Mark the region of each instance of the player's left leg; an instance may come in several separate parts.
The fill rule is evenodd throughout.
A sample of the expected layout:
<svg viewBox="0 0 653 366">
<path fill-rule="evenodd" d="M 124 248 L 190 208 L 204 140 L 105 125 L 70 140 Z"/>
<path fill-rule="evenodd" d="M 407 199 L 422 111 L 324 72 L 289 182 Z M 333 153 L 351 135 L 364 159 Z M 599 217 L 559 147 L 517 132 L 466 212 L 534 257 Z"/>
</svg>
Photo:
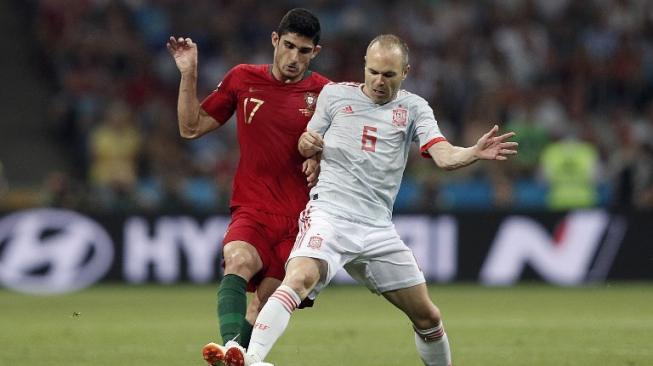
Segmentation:
<svg viewBox="0 0 653 366">
<path fill-rule="evenodd" d="M 248 308 L 246 291 L 255 291 L 266 277 L 273 277 L 281 281 L 283 277 L 283 261 L 279 260 L 274 250 L 275 244 L 281 240 L 288 229 L 287 218 L 262 212 L 244 207 L 240 207 L 232 213 L 232 219 L 223 242 L 224 275 L 219 287 L 217 310 L 221 334 L 224 344 L 231 340 L 242 342 L 243 331 L 248 334 L 250 332 L 246 318 L 248 309 L 254 309 L 258 311 L 258 306 Z M 261 300 L 265 299 L 273 290 L 263 289 Z"/>
<path fill-rule="evenodd" d="M 415 332 L 415 341 L 418 352 L 425 365 L 430 366 L 451 366 L 451 356 L 449 342 L 442 323 L 440 310 L 434 305 L 429 296 L 425 282 L 412 287 L 400 289 L 392 291 L 384 292 L 383 296 L 408 316 L 413 324 Z"/>
<path fill-rule="evenodd" d="M 258 248 L 262 244 L 254 244 L 253 239 L 249 242 L 242 240 L 233 240 L 225 244 L 223 250 L 223 254 L 225 265 L 224 275 L 220 283 L 218 290 L 218 294 L 217 311 L 219 323 L 220 333 L 224 343 L 235 339 L 239 339 L 241 328 L 245 320 L 247 305 L 247 297 L 246 292 L 248 283 L 263 266 L 263 261 L 259 253 Z"/>
<path fill-rule="evenodd" d="M 365 236 L 363 253 L 362 257 L 348 264 L 345 268 L 353 278 L 364 284 L 373 291 L 381 294 L 410 318 L 415 332 L 415 340 L 418 352 L 424 363 L 429 366 L 449 366 L 451 362 L 449 344 L 442 325 L 440 311 L 433 303 L 428 294 L 424 276 L 418 265 L 412 252 L 399 237 L 393 225 L 389 223 L 388 227 L 368 228 Z"/>
</svg>

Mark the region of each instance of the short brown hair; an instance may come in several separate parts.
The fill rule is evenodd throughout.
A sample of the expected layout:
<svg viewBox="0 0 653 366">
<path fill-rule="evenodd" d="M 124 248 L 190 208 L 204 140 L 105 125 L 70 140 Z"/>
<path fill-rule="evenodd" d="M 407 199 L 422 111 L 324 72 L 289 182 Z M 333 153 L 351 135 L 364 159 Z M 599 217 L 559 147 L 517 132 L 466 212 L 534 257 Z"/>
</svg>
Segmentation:
<svg viewBox="0 0 653 366">
<path fill-rule="evenodd" d="M 379 43 L 383 46 L 392 46 L 397 47 L 401 51 L 402 55 L 402 60 L 404 68 L 408 63 L 409 49 L 407 44 L 399 37 L 393 34 L 381 34 L 374 38 L 369 44 L 367 48 L 368 51 L 374 44 Z"/>
</svg>

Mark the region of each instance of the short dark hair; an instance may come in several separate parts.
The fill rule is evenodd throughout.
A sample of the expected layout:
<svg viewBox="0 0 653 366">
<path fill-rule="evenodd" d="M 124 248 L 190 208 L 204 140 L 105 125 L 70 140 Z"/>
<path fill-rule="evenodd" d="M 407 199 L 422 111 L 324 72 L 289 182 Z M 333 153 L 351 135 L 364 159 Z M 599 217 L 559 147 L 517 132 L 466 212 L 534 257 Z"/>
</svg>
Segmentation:
<svg viewBox="0 0 653 366">
<path fill-rule="evenodd" d="M 300 8 L 294 8 L 286 13 L 281 20 L 277 32 L 279 36 L 289 33 L 295 33 L 299 35 L 311 38 L 315 45 L 319 44 L 321 30 L 318 18 L 312 13 L 306 9 Z"/>
</svg>

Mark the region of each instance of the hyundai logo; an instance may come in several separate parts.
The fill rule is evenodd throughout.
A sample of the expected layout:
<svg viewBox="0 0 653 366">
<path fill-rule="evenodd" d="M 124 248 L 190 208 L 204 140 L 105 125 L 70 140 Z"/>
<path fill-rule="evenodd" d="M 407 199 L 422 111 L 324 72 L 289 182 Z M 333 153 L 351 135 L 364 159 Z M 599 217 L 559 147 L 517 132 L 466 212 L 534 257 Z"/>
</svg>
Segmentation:
<svg viewBox="0 0 653 366">
<path fill-rule="evenodd" d="M 0 221 L 0 283 L 9 288 L 27 293 L 51 294 L 68 292 L 84 288 L 96 282 L 104 276 L 110 268 L 114 255 L 113 244 L 107 232 L 96 222 L 86 217 L 71 211 L 56 209 L 34 209 L 19 212 L 3 217 Z"/>
</svg>

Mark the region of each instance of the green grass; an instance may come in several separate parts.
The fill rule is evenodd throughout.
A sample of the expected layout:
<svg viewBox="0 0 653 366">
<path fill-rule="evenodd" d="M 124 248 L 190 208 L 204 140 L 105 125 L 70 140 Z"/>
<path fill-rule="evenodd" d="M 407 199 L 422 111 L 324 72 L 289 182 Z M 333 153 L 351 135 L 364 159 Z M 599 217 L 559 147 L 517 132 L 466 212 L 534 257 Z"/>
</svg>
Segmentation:
<svg viewBox="0 0 653 366">
<path fill-rule="evenodd" d="M 457 366 L 571 365 L 653 365 L 653 284 L 632 284 L 619 283 L 606 286 L 575 288 L 560 288 L 538 285 L 503 288 L 485 288 L 472 285 L 431 286 L 432 297 L 442 310 Z M 201 345 L 216 338 L 215 301 L 214 286 L 99 286 L 76 294 L 61 296 L 31 296 L 0 290 L 0 365 L 97 366 L 163 365 L 178 366 L 203 365 L 200 354 Z M 270 355 L 269 360 L 279 366 L 341 365 L 346 366 L 421 365 L 414 348 L 411 328 L 404 316 L 382 299 L 359 287 L 331 287 L 321 295 L 314 309 L 296 312 L 287 331 Z"/>
</svg>

